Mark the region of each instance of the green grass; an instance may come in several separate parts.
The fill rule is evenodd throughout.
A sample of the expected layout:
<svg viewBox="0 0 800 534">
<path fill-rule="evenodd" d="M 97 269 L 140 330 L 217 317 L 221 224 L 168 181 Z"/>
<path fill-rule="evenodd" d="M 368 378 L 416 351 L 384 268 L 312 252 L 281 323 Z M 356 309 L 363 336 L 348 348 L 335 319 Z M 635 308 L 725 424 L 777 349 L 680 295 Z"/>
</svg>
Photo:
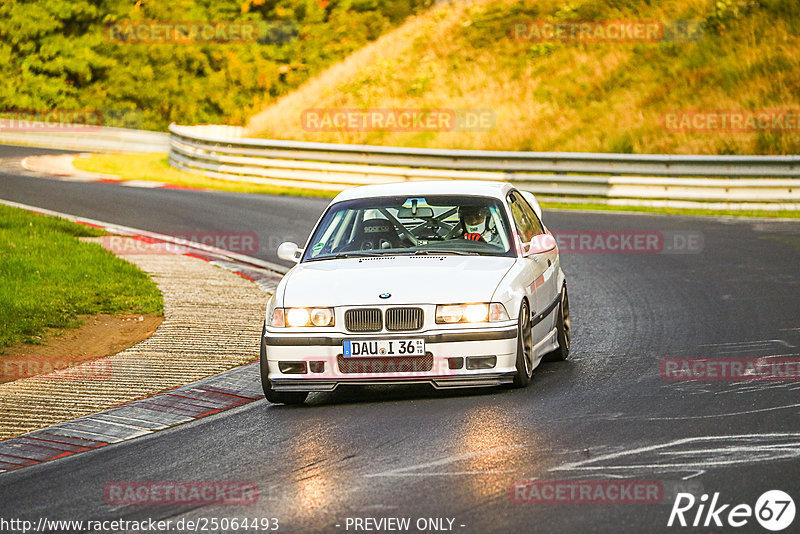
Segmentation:
<svg viewBox="0 0 800 534">
<path fill-rule="evenodd" d="M 23 342 L 38 342 L 37 338 L 51 328 L 61 329 L 80 326 L 79 315 L 136 313 L 143 314 L 163 314 L 163 302 L 161 294 L 154 282 L 143 272 L 133 265 L 109 253 L 98 244 L 81 242 L 78 238 L 104 235 L 103 231 L 52 217 L 34 214 L 20 209 L 0 205 L 0 348 Z"/>
<path fill-rule="evenodd" d="M 202 188 L 229 192 L 303 196 L 329 198 L 335 196 L 337 192 L 259 184 L 254 184 L 216 179 L 181 171 L 169 165 L 166 155 L 162 154 L 95 154 L 88 157 L 75 158 L 74 167 L 87 171 L 119 176 L 123 180 L 134 180 L 157 181 L 188 187 Z"/>
</svg>

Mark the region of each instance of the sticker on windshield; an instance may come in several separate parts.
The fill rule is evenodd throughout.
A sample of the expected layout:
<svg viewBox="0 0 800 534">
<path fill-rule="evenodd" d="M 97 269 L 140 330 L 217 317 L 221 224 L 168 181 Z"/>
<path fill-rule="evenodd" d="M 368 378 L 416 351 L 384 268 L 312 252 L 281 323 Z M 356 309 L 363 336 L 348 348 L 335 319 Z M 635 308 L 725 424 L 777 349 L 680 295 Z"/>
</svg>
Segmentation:
<svg viewBox="0 0 800 534">
<path fill-rule="evenodd" d="M 315 252 L 320 251 L 324 246 L 324 242 L 320 242 L 316 244 L 315 244 L 312 249 Z"/>
<path fill-rule="evenodd" d="M 412 207 L 413 205 L 422 206 L 429 206 L 426 199 L 423 197 L 410 197 L 404 202 L 403 207 Z"/>
</svg>

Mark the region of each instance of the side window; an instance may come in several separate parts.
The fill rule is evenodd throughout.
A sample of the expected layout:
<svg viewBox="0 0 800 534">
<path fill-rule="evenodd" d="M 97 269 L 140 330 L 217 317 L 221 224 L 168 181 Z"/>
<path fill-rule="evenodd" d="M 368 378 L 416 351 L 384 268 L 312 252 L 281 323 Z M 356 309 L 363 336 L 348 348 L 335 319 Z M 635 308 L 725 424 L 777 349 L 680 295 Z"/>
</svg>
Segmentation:
<svg viewBox="0 0 800 534">
<path fill-rule="evenodd" d="M 509 196 L 509 202 L 516 228 L 520 235 L 520 238 L 523 243 L 529 243 L 533 237 L 542 233 L 541 225 L 532 210 L 516 192 L 512 192 Z"/>
<path fill-rule="evenodd" d="M 530 222 L 534 232 L 533 236 L 544 234 L 544 230 L 541 222 L 532 207 L 528 203 L 522 195 L 515 195 L 518 199 L 523 211 Z"/>
</svg>

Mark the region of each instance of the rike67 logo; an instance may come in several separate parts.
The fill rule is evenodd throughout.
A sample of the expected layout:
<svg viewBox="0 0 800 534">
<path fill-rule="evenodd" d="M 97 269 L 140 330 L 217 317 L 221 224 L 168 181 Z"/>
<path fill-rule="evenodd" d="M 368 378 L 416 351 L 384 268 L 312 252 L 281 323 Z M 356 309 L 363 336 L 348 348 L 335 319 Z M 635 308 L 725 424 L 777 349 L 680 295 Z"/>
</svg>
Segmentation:
<svg viewBox="0 0 800 534">
<path fill-rule="evenodd" d="M 698 500 L 691 493 L 679 493 L 672 507 L 667 526 L 718 527 L 727 526 L 737 528 L 747 525 L 754 517 L 763 528 L 772 531 L 782 531 L 792 524 L 796 514 L 795 504 L 791 496 L 780 490 L 771 490 L 762 494 L 757 500 L 754 507 L 744 503 L 735 505 L 729 503 L 723 504 L 720 500 L 720 492 L 715 492 L 709 502 L 709 495 L 703 494 Z"/>
</svg>

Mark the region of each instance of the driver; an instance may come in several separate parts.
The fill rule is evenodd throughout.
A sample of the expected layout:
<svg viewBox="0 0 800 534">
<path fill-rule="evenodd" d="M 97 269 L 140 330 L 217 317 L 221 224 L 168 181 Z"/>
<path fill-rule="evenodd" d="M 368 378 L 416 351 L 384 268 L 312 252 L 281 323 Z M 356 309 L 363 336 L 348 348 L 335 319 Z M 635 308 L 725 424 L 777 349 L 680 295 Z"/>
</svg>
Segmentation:
<svg viewBox="0 0 800 534">
<path fill-rule="evenodd" d="M 492 242 L 495 238 L 494 229 L 490 224 L 491 219 L 489 216 L 489 211 L 487 207 L 477 206 L 461 206 L 458 212 L 463 234 L 462 237 L 469 240 L 476 241 Z"/>
</svg>

